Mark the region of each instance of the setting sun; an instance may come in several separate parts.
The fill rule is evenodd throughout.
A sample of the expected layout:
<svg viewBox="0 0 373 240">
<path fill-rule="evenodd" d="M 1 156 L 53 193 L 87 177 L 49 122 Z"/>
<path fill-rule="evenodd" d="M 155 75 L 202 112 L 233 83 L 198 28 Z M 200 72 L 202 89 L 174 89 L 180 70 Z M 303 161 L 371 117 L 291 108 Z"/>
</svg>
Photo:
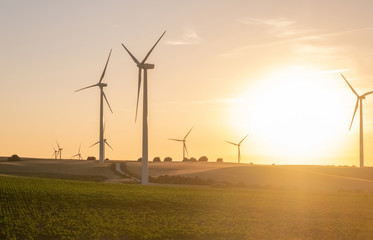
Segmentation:
<svg viewBox="0 0 373 240">
<path fill-rule="evenodd" d="M 231 119 L 238 131 L 247 131 L 258 140 L 257 145 L 265 155 L 277 156 L 283 163 L 312 164 L 319 163 L 317 158 L 331 156 L 337 148 L 342 146 L 341 137 L 346 131 L 345 119 L 350 117 L 342 107 L 344 99 L 338 86 L 333 79 L 333 75 L 337 75 L 337 73 L 325 71 L 316 71 L 312 69 L 299 66 L 290 66 L 277 69 L 268 77 L 252 84 L 246 95 L 234 102 Z"/>
</svg>

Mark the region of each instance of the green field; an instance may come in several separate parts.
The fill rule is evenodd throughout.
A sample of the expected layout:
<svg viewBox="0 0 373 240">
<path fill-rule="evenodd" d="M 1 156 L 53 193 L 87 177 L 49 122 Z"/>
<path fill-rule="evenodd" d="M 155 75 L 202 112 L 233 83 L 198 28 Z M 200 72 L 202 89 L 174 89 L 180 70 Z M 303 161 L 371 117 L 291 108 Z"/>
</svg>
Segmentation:
<svg viewBox="0 0 373 240">
<path fill-rule="evenodd" d="M 322 192 L 258 189 L 230 189 L 226 188 L 151 186 L 117 184 L 31 178 L 0 176 L 0 239 L 373 239 L 373 211 L 371 206 L 373 202 L 373 193 L 355 191 L 347 192 Z"/>
</svg>

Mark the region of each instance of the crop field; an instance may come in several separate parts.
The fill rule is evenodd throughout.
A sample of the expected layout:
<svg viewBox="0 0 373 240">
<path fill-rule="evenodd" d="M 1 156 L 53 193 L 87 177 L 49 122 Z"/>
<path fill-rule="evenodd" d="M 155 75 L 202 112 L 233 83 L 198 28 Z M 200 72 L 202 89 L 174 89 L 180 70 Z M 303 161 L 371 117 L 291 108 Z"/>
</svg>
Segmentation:
<svg viewBox="0 0 373 240">
<path fill-rule="evenodd" d="M 360 191 L 334 192 L 256 189 L 209 188 L 205 187 L 146 186 L 50 179 L 0 176 L 0 239 L 373 239 L 373 211 L 371 205 L 373 201 L 373 193 Z"/>
</svg>

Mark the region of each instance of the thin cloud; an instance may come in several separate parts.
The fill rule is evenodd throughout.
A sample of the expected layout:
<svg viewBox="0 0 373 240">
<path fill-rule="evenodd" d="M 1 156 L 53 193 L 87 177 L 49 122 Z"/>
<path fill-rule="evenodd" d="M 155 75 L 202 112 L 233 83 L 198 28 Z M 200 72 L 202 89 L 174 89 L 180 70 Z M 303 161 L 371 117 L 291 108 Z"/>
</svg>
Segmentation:
<svg viewBox="0 0 373 240">
<path fill-rule="evenodd" d="M 196 105 L 204 104 L 208 104 L 221 103 L 228 104 L 236 101 L 236 99 L 230 98 L 222 98 L 218 99 L 211 99 L 205 100 L 187 101 L 172 101 L 168 103 L 173 104 L 198 104 Z"/>
<path fill-rule="evenodd" d="M 293 26 L 294 26 L 296 22 L 291 20 L 283 19 L 285 18 L 271 19 L 267 19 L 247 18 L 242 18 L 244 19 L 239 19 L 238 22 L 248 25 L 251 24 L 256 24 L 267 25 L 270 29 L 268 32 L 271 34 L 273 34 L 278 37 L 285 37 L 297 34 L 298 32 L 294 30 Z"/>
<path fill-rule="evenodd" d="M 166 44 L 173 45 L 196 45 L 201 43 L 202 41 L 202 40 L 198 34 L 193 30 L 187 29 L 189 30 L 185 30 L 178 40 L 170 40 L 166 42 Z"/>
<path fill-rule="evenodd" d="M 276 45 L 289 44 L 308 41 L 323 39 L 329 37 L 333 37 L 341 35 L 347 34 L 364 31 L 369 31 L 373 30 L 373 27 L 365 27 L 367 28 L 348 29 L 348 30 L 332 32 L 330 33 L 324 33 L 316 35 L 317 34 L 305 36 L 289 39 L 280 40 L 268 42 L 249 45 L 241 47 L 231 51 L 231 52 L 221 54 L 220 56 L 223 57 L 229 57 L 238 55 L 250 49 Z"/>
</svg>

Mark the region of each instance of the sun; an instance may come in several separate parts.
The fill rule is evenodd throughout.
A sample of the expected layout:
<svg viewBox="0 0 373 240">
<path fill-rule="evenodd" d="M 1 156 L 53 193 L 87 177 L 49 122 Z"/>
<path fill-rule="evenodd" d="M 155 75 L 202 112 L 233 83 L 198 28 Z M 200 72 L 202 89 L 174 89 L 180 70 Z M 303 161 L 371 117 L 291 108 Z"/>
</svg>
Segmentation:
<svg viewBox="0 0 373 240">
<path fill-rule="evenodd" d="M 319 164 L 319 159 L 331 156 L 337 149 L 341 135 L 346 134 L 346 121 L 341 120 L 349 118 L 342 104 L 343 100 L 342 93 L 332 80 L 329 73 L 314 70 L 299 66 L 289 66 L 275 71 L 268 77 L 259 81 L 252 81 L 246 94 L 238 98 L 231 110 L 231 120 L 237 130 L 249 132 L 252 140 L 252 144 L 256 147 L 251 151 L 255 151 L 257 155 L 270 156 L 275 158 L 285 164 Z"/>
</svg>

